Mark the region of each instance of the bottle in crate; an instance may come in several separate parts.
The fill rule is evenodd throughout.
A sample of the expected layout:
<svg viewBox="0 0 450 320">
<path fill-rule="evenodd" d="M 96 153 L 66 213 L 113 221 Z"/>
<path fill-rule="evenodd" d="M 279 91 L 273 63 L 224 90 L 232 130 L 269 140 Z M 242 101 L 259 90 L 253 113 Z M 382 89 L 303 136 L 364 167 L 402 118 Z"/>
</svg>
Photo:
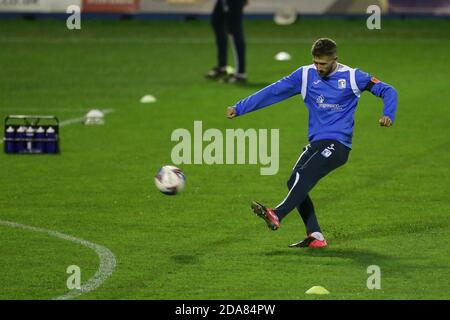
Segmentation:
<svg viewBox="0 0 450 320">
<path fill-rule="evenodd" d="M 47 153 L 57 153 L 57 146 L 56 131 L 50 126 L 46 131 L 47 144 L 46 149 Z"/>
<path fill-rule="evenodd" d="M 35 142 L 34 143 L 35 129 L 31 126 L 29 126 L 26 130 L 25 137 L 26 135 L 26 151 L 31 153 L 35 150 L 33 150 Z"/>
<path fill-rule="evenodd" d="M 22 126 L 21 126 L 17 129 L 15 137 L 16 141 L 16 152 L 18 153 L 22 153 L 26 150 L 25 141 L 25 135 L 26 127 Z"/>
<path fill-rule="evenodd" d="M 15 145 L 15 140 L 14 142 L 15 136 L 15 131 L 14 127 L 10 126 L 6 129 L 5 136 L 5 152 L 8 153 L 15 153 L 16 150 Z"/>
<path fill-rule="evenodd" d="M 35 142 L 34 149 L 36 153 L 45 153 L 46 151 L 46 142 L 43 140 L 46 138 L 45 135 L 45 131 L 41 126 L 36 130 L 35 135 Z"/>
</svg>

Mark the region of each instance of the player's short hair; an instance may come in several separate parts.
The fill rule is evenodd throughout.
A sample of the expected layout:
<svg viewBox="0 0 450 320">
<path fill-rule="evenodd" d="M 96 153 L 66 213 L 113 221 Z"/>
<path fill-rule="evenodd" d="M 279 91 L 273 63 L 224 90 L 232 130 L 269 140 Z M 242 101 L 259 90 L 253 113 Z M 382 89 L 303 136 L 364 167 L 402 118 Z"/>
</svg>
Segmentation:
<svg viewBox="0 0 450 320">
<path fill-rule="evenodd" d="M 337 51 L 337 46 L 335 41 L 331 39 L 327 38 L 321 38 L 317 40 L 316 40 L 313 45 L 311 51 L 311 52 L 314 57 L 327 56 L 332 56 L 336 55 Z"/>
</svg>

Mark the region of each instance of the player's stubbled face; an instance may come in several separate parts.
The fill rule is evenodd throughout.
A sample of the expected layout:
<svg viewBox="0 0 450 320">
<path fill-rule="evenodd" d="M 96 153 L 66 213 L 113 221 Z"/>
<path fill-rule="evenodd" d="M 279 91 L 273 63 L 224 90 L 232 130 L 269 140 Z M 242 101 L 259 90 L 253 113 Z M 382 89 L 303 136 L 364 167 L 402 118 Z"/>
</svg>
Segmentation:
<svg viewBox="0 0 450 320">
<path fill-rule="evenodd" d="M 320 76 L 323 78 L 329 75 L 334 69 L 336 65 L 336 63 L 337 57 L 333 56 L 321 56 L 319 57 L 313 57 L 313 62 Z"/>
</svg>

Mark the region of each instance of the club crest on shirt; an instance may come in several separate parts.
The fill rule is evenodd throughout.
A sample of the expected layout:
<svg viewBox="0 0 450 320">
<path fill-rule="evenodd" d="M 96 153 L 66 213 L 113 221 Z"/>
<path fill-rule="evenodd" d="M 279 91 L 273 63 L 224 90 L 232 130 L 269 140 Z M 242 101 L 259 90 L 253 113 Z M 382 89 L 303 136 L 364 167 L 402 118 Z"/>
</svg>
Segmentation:
<svg viewBox="0 0 450 320">
<path fill-rule="evenodd" d="M 332 153 L 333 152 L 328 149 L 326 147 L 322 152 L 321 154 L 326 158 L 330 157 Z"/>
<path fill-rule="evenodd" d="M 345 89 L 346 87 L 346 79 L 339 79 L 338 82 L 338 88 L 341 89 Z"/>
</svg>

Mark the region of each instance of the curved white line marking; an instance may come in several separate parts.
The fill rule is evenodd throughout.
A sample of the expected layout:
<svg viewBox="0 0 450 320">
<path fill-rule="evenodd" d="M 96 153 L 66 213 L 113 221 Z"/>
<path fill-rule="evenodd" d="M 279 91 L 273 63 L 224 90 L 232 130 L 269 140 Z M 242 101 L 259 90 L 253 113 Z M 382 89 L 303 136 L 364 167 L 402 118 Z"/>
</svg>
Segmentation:
<svg viewBox="0 0 450 320">
<path fill-rule="evenodd" d="M 80 295 L 96 289 L 111 275 L 116 265 L 116 260 L 114 254 L 107 248 L 97 244 L 78 238 L 55 231 L 49 230 L 8 221 L 0 220 L 0 225 L 16 228 L 20 228 L 26 230 L 35 232 L 44 233 L 50 236 L 77 243 L 94 250 L 99 257 L 100 262 L 99 267 L 95 275 L 82 285 L 80 289 L 75 289 L 63 295 L 53 298 L 53 300 L 65 300 L 74 298 Z"/>
</svg>

